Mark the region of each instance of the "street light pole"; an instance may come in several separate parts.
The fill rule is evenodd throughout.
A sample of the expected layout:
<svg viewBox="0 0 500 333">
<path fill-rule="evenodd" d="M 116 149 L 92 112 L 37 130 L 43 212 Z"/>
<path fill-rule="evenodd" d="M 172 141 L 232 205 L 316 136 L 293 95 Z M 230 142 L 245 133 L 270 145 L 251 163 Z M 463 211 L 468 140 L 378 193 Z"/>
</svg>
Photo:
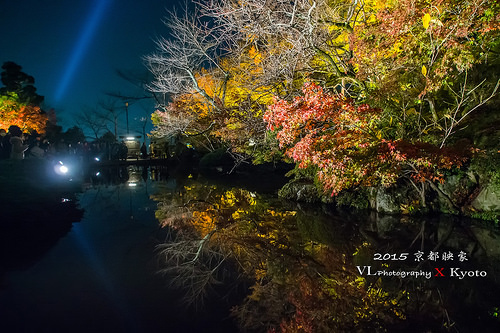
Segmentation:
<svg viewBox="0 0 500 333">
<path fill-rule="evenodd" d="M 127 134 L 129 134 L 129 126 L 128 107 L 129 103 L 127 102 L 125 103 L 126 109 L 126 120 Z"/>
</svg>

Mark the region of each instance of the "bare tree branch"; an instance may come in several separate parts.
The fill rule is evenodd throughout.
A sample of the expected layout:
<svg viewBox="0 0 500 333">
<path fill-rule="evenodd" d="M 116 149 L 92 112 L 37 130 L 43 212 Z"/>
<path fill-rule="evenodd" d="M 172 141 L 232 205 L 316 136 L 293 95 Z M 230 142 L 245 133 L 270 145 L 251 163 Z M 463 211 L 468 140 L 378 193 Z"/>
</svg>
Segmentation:
<svg viewBox="0 0 500 333">
<path fill-rule="evenodd" d="M 102 117 L 96 109 L 90 108 L 86 108 L 83 112 L 79 113 L 76 117 L 76 122 L 79 127 L 89 129 L 93 134 L 95 139 L 98 139 L 103 132 L 108 130 L 106 124 L 102 121 Z"/>
</svg>

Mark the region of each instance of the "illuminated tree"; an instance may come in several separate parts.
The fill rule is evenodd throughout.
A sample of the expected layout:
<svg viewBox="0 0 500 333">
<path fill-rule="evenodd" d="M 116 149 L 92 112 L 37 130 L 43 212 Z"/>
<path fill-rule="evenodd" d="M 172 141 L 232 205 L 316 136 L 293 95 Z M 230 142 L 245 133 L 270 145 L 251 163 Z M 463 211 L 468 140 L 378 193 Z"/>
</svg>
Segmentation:
<svg viewBox="0 0 500 333">
<path fill-rule="evenodd" d="M 356 69 L 358 78 L 365 81 L 370 88 L 369 96 L 372 101 L 383 108 L 388 119 L 390 118 L 393 135 L 400 138 L 417 137 L 422 140 L 432 142 L 444 147 L 450 136 L 462 127 L 468 115 L 484 106 L 496 94 L 498 87 L 497 67 L 499 46 L 500 6 L 496 1 L 380 1 L 367 1 L 364 7 L 365 17 L 354 30 L 350 37 L 354 57 L 352 62 Z"/>
<path fill-rule="evenodd" d="M 209 2 L 204 7 L 209 15 L 225 25 L 233 31 L 239 31 L 239 42 L 245 45 L 255 45 L 262 54 L 262 65 L 263 69 L 260 81 L 265 84 L 270 85 L 280 82 L 289 93 L 295 91 L 294 82 L 298 76 L 311 75 L 321 77 L 327 84 L 336 85 L 345 85 L 347 79 L 350 85 L 358 84 L 354 77 L 354 73 L 349 62 L 351 56 L 348 45 L 348 32 L 352 30 L 360 18 L 361 9 L 359 1 L 334 1 L 318 0 L 314 1 L 304 0 L 287 1 L 245 0 L 241 1 L 219 0 Z"/>
<path fill-rule="evenodd" d="M 198 2 L 192 12 L 171 13 L 166 25 L 172 30 L 171 38 L 158 41 L 159 52 L 146 58 L 149 67 L 155 78 L 150 87 L 153 91 L 172 94 L 172 105 L 161 105 L 153 120 L 157 125 L 154 135 L 181 133 L 187 135 L 211 135 L 229 146 L 229 152 L 239 156 L 263 156 L 267 154 L 257 154 L 260 148 L 269 144 L 262 116 L 273 95 L 292 95 L 302 83 L 302 79 L 309 71 L 315 76 L 330 70 L 340 77 L 349 77 L 351 82 L 355 82 L 353 73 L 349 71 L 346 29 L 357 20 L 349 5 L 332 7 L 326 1 L 295 1 L 293 5 L 285 1 L 272 2 L 251 0 L 242 2 L 222 1 Z M 331 84 L 344 83 L 338 80 Z M 325 20 L 330 14 L 331 20 Z"/>
<path fill-rule="evenodd" d="M 1 80 L 5 87 L 0 87 L 0 128 L 7 129 L 12 125 L 18 126 L 22 131 L 27 132 L 35 131 L 39 133 L 45 133 L 46 124 L 48 119 L 46 113 L 39 107 L 43 100 L 43 96 L 38 95 L 34 86 L 34 78 L 21 71 L 22 67 L 13 62 L 5 62 L 2 67 Z"/>
<path fill-rule="evenodd" d="M 265 126 L 261 117 L 266 105 L 271 101 L 272 87 L 263 86 L 256 78 L 262 72 L 261 63 L 261 56 L 255 47 L 240 47 L 230 52 L 228 56 L 221 57 L 218 53 L 234 41 L 228 39 L 219 25 L 207 26 L 195 13 L 184 17 L 172 16 L 169 25 L 175 32 L 172 39 L 164 39 L 159 42 L 160 54 L 147 57 L 150 68 L 156 79 L 152 84 L 152 90 L 172 94 L 172 102 L 166 105 L 159 105 L 152 118 L 155 129 L 152 134 L 156 137 L 183 135 L 187 137 L 205 137 L 205 146 L 210 150 L 219 147 L 221 143 L 227 145 L 230 153 L 237 154 L 244 153 L 251 156 L 262 144 L 265 139 Z M 238 59 L 232 56 L 239 54 Z"/>
<path fill-rule="evenodd" d="M 20 102 L 30 105 L 40 106 L 44 99 L 44 97 L 37 94 L 34 85 L 35 81 L 33 77 L 21 71 L 22 67 L 13 62 L 5 62 L 2 67 L 3 71 L 1 74 L 1 80 L 5 87 L 0 88 L 0 95 L 7 95 L 10 93 L 15 93 L 18 97 Z"/>
<path fill-rule="evenodd" d="M 230 75 L 218 64 L 218 58 L 228 37 L 225 33 L 225 28 L 219 25 L 212 25 L 204 21 L 196 5 L 193 13 L 185 9 L 182 14 L 171 12 L 166 23 L 171 32 L 171 39 L 163 38 L 157 41 L 158 52 L 145 58 L 149 68 L 154 75 L 154 79 L 149 88 L 154 92 L 176 95 L 188 93 L 198 93 L 214 108 L 218 110 L 218 106 L 213 97 L 208 94 L 199 84 L 196 75 L 201 73 L 201 69 L 207 66 L 213 70 L 212 74 L 220 76 L 226 82 Z"/>
<path fill-rule="evenodd" d="M 40 134 L 44 134 L 47 122 L 47 116 L 39 107 L 21 102 L 18 96 L 14 93 L 10 93 L 6 95 L 0 95 L 0 128 L 7 129 L 12 125 L 18 126 L 22 131 L 28 133 L 34 131 Z"/>
<path fill-rule="evenodd" d="M 498 35 L 499 5 L 492 1 L 439 1 L 432 4 L 427 1 L 325 1 L 212 0 L 196 2 L 194 12 L 172 15 L 167 24 L 173 31 L 170 38 L 158 41 L 159 53 L 146 58 L 155 79 L 151 86 L 154 91 L 171 94 L 171 104 L 159 106 L 153 117 L 156 136 L 181 135 L 205 139 L 205 147 L 212 149 L 224 146 L 241 161 L 249 156 L 258 161 L 259 152 L 275 149 L 277 136 L 281 149 L 300 166 L 314 171 L 323 188 L 331 194 L 359 186 L 391 185 L 401 178 L 407 179 L 418 192 L 425 207 L 425 190 L 444 180 L 442 170 L 462 166 L 469 155 L 465 144 L 460 151 L 453 148 L 460 137 L 455 134 L 467 126 L 471 113 L 480 111 L 491 117 L 498 90 Z M 267 132 L 264 119 L 274 131 Z M 303 84 L 312 81 L 319 85 Z"/>
<path fill-rule="evenodd" d="M 460 167 L 467 158 L 466 151 L 461 153 L 451 149 L 440 149 L 432 145 L 416 141 L 390 140 L 384 138 L 381 128 L 381 110 L 373 108 L 365 104 L 358 105 L 351 99 L 339 94 L 328 93 L 316 84 L 308 83 L 303 87 L 303 96 L 296 97 L 293 101 L 276 100 L 264 116 L 270 130 L 276 130 L 280 146 L 286 150 L 286 154 L 299 164 L 300 168 L 317 167 L 317 176 L 325 190 L 336 196 L 341 190 L 361 186 L 374 186 L 380 184 L 387 186 L 395 183 L 398 178 L 405 176 L 414 184 L 439 182 L 443 180 L 442 175 L 439 170 Z M 420 190 L 423 206 L 425 206 L 424 189 Z"/>
</svg>

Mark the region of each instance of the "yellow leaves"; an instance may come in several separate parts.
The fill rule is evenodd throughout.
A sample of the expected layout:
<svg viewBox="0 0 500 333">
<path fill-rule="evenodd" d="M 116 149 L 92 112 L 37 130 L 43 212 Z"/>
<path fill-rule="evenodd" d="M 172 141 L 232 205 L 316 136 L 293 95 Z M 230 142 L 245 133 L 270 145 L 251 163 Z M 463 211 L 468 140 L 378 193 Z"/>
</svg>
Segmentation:
<svg viewBox="0 0 500 333">
<path fill-rule="evenodd" d="M 423 26 L 426 30 L 429 28 L 429 25 L 431 21 L 431 18 L 430 14 L 426 13 L 422 18 L 422 22 Z"/>
<path fill-rule="evenodd" d="M 220 198 L 221 205 L 230 206 L 234 206 L 234 205 L 236 202 L 236 198 L 233 192 L 229 191 L 228 191 Z"/>
<path fill-rule="evenodd" d="M 393 56 L 394 55 L 398 55 L 403 51 L 401 47 L 402 47 L 403 44 L 399 41 L 393 44 L 392 48 L 389 52 L 389 55 Z"/>
<path fill-rule="evenodd" d="M 415 108 L 411 108 L 407 110 L 406 111 L 406 115 L 418 115 L 418 114 Z"/>
<path fill-rule="evenodd" d="M 249 57 L 254 60 L 253 61 L 255 65 L 259 65 L 261 63 L 262 59 L 262 54 L 253 46 L 252 46 L 249 51 Z"/>
<path fill-rule="evenodd" d="M 272 216 L 275 217 L 283 217 L 295 216 L 297 212 L 295 211 L 290 211 L 278 212 L 274 210 L 270 209 L 268 209 L 267 212 L 268 213 Z"/>
<path fill-rule="evenodd" d="M 232 213 L 232 218 L 235 220 L 239 219 L 243 216 L 248 213 L 244 210 L 240 208 L 239 209 Z"/>
<path fill-rule="evenodd" d="M 421 71 L 424 76 L 427 76 L 427 69 L 425 65 L 423 65 Z"/>
<path fill-rule="evenodd" d="M 386 9 L 389 9 L 393 7 L 397 4 L 397 1 L 391 0 L 367 0 L 364 2 L 366 8 L 371 10 L 378 11 Z"/>
<path fill-rule="evenodd" d="M 210 211 L 197 211 L 193 212 L 193 217 L 192 224 L 195 228 L 200 234 L 203 237 L 211 232 L 216 228 L 216 224 L 214 219 Z"/>
<path fill-rule="evenodd" d="M 344 30 L 340 33 L 338 33 L 337 37 L 333 39 L 332 43 L 333 45 L 342 46 L 342 48 L 346 51 L 350 50 L 349 49 L 349 34 Z M 337 31 L 340 29 L 339 28 L 335 26 L 333 26 L 331 31 L 329 32 Z"/>
<path fill-rule="evenodd" d="M 400 38 L 399 40 L 393 43 L 392 47 L 388 48 L 381 48 L 377 50 L 376 55 L 375 53 L 371 56 L 374 58 L 384 58 L 386 59 L 396 57 L 400 55 L 403 51 L 403 47 L 404 39 Z"/>
<path fill-rule="evenodd" d="M 262 268 L 259 268 L 255 269 L 255 276 L 256 280 L 261 280 L 267 276 L 267 270 Z M 252 295 L 248 297 L 251 299 L 252 299 L 252 296 L 254 296 L 254 293 L 252 293 Z M 256 299 L 257 301 L 260 299 Z"/>
<path fill-rule="evenodd" d="M 373 14 L 369 16 L 367 20 L 368 25 L 369 24 L 374 23 L 377 21 L 376 17 L 377 16 Z"/>
<path fill-rule="evenodd" d="M 236 119 L 234 118 L 230 118 L 225 122 L 226 124 L 226 128 L 232 130 L 240 130 L 244 129 L 244 125 Z"/>
<path fill-rule="evenodd" d="M 434 25 L 443 26 L 443 23 L 438 19 L 432 18 L 429 13 L 426 13 L 422 18 L 422 24 L 425 30 L 426 28 L 426 31 L 429 27 L 432 22 Z"/>
</svg>

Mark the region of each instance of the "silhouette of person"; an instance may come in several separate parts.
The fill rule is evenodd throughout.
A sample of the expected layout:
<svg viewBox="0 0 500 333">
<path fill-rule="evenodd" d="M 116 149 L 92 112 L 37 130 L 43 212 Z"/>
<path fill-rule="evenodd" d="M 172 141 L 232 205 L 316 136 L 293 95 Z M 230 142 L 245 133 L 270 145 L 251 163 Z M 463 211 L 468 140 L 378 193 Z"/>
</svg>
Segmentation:
<svg viewBox="0 0 500 333">
<path fill-rule="evenodd" d="M 148 155 L 147 152 L 147 148 L 145 144 L 145 142 L 143 142 L 143 143 L 140 150 L 141 151 L 141 155 L 143 159 L 146 159 Z"/>
<path fill-rule="evenodd" d="M 21 160 L 24 159 L 24 153 L 29 147 L 30 146 L 24 144 L 24 138 L 23 134 L 21 130 L 18 126 L 13 125 L 9 127 L 9 132 L 11 136 L 9 141 L 12 146 L 10 155 L 11 159 L 17 160 Z"/>
<path fill-rule="evenodd" d="M 5 129 L 0 129 L 0 159 L 6 159 L 10 158 L 11 147 L 10 140 L 10 135 L 8 134 L 7 133 Z"/>
</svg>

